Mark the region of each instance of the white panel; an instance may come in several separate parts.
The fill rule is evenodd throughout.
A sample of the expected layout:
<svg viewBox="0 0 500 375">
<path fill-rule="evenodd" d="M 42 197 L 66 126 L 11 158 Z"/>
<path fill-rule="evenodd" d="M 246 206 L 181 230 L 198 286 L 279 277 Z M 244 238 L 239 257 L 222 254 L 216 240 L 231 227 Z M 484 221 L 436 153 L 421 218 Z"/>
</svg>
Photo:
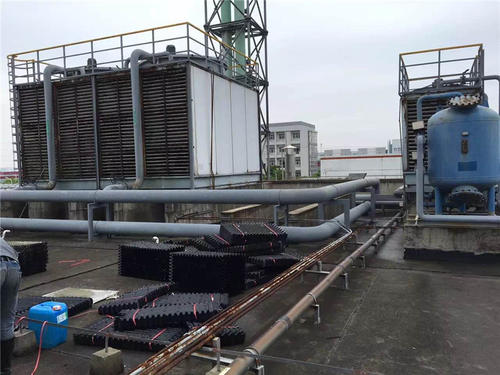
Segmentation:
<svg viewBox="0 0 500 375">
<path fill-rule="evenodd" d="M 215 171 L 217 175 L 228 175 L 233 173 L 232 148 L 231 104 L 231 97 L 230 82 L 222 77 L 215 76 L 214 85 L 214 146 L 216 161 Z"/>
<path fill-rule="evenodd" d="M 402 171 L 401 156 L 392 157 L 383 156 L 379 157 L 359 157 L 332 159 L 321 159 L 321 176 L 336 177 L 344 177 L 351 173 L 367 173 L 367 176 L 371 177 L 388 178 L 402 177 Z"/>
<path fill-rule="evenodd" d="M 231 113 L 233 133 L 233 149 L 232 156 L 233 154 L 234 173 L 236 174 L 247 173 L 247 153 L 246 130 L 246 113 L 245 88 L 237 84 L 231 83 L 231 101 L 232 109 Z"/>
<path fill-rule="evenodd" d="M 246 109 L 246 127 L 247 149 L 247 167 L 249 172 L 257 172 L 260 170 L 259 147 L 260 149 L 258 122 L 258 103 L 257 92 L 249 89 L 245 89 Z"/>
<path fill-rule="evenodd" d="M 191 89 L 193 101 L 192 103 L 193 117 L 193 123 L 194 135 L 193 133 L 195 175 L 210 175 L 210 108 L 211 104 L 210 87 L 210 76 L 207 72 L 195 67 L 191 67 Z"/>
<path fill-rule="evenodd" d="M 256 92 L 221 77 L 214 76 L 214 89 L 213 93 L 214 105 L 213 111 L 214 119 L 213 150 L 213 172 L 217 175 L 226 175 L 259 172 L 260 168 L 259 151 L 258 106 L 257 108 L 258 98 Z M 212 94 L 210 73 L 195 67 L 191 67 L 191 82 L 193 121 L 194 164 L 196 176 L 210 175 L 210 157 L 211 151 L 210 142 L 211 136 Z"/>
</svg>

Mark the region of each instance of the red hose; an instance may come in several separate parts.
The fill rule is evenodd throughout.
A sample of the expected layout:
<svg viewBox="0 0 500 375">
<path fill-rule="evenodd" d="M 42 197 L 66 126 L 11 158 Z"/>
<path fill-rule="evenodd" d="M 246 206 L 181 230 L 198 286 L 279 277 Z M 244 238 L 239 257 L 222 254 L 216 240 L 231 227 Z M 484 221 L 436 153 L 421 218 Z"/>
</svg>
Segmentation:
<svg viewBox="0 0 500 375">
<path fill-rule="evenodd" d="M 32 375 L 34 375 L 36 372 L 38 368 L 41 355 L 42 344 L 43 334 L 44 329 L 47 323 L 47 321 L 44 321 L 41 328 L 40 335 L 40 340 L 39 344 L 38 353 L 36 361 L 35 366 L 31 374 Z"/>
</svg>

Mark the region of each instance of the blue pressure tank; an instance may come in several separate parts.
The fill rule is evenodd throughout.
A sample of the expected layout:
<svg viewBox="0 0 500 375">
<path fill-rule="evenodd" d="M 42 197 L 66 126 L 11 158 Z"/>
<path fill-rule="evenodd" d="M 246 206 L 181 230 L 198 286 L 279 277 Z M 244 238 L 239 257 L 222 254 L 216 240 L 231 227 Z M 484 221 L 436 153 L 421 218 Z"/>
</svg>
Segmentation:
<svg viewBox="0 0 500 375">
<path fill-rule="evenodd" d="M 477 203 L 477 196 L 482 197 L 485 191 L 494 190 L 494 186 L 500 182 L 500 118 L 498 114 L 489 108 L 478 105 L 479 99 L 474 97 L 458 97 L 450 100 L 450 107 L 436 113 L 429 119 L 427 131 L 428 139 L 428 175 L 430 184 L 436 188 L 436 194 L 447 194 L 449 201 L 457 197 L 461 197 L 460 204 Z M 435 198 L 441 201 L 444 196 Z M 485 203 L 488 199 L 487 194 L 484 198 Z M 466 202 L 472 197 L 471 202 Z"/>
</svg>

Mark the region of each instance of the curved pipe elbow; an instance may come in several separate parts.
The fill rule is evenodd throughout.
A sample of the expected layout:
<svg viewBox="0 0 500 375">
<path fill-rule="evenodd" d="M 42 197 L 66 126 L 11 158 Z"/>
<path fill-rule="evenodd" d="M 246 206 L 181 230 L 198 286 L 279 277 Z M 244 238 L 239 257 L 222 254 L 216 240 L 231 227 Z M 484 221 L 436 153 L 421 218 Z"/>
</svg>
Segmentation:
<svg viewBox="0 0 500 375">
<path fill-rule="evenodd" d="M 423 117 L 422 105 L 424 101 L 429 100 L 436 99 L 451 98 L 457 96 L 463 96 L 463 93 L 456 91 L 455 92 L 451 92 L 438 94 L 434 94 L 424 95 L 418 98 L 417 103 L 417 121 L 422 121 Z"/>
<path fill-rule="evenodd" d="M 134 182 L 131 186 L 134 189 L 139 189 L 144 181 L 144 158 L 143 137 L 142 110 L 141 89 L 139 69 L 139 61 L 142 59 L 150 59 L 154 56 L 152 54 L 140 49 L 135 49 L 130 56 L 130 69 L 132 98 L 133 116 L 134 132 L 134 149 L 136 168 L 136 178 Z"/>
<path fill-rule="evenodd" d="M 128 189 L 128 185 L 125 183 L 120 183 L 118 184 L 114 184 L 108 185 L 102 190 L 126 190 Z"/>
<path fill-rule="evenodd" d="M 51 190 L 55 188 L 57 180 L 57 171 L 55 151 L 55 135 L 53 113 L 53 99 L 52 80 L 52 75 L 56 73 L 62 73 L 66 70 L 62 67 L 54 65 L 48 65 L 44 70 L 43 74 L 44 92 L 46 127 L 48 171 L 49 179 L 47 183 L 40 184 L 36 184 L 36 190 Z"/>
</svg>

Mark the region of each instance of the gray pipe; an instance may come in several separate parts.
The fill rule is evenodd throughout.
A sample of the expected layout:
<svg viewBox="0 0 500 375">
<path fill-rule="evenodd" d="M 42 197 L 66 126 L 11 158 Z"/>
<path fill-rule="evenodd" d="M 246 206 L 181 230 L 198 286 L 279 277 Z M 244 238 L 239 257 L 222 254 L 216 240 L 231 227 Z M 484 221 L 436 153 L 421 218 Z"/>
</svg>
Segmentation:
<svg viewBox="0 0 500 375">
<path fill-rule="evenodd" d="M 417 157 L 416 180 L 416 197 L 417 219 L 426 222 L 438 222 L 461 223 L 468 223 L 466 224 L 477 223 L 493 224 L 500 225 L 500 216 L 489 216 L 467 215 L 429 215 L 424 213 L 424 163 L 423 159 L 424 151 L 424 136 L 421 134 L 417 134 Z"/>
<path fill-rule="evenodd" d="M 130 71 L 131 79 L 132 101 L 133 113 L 134 135 L 134 147 L 136 171 L 136 181 L 130 186 L 134 189 L 138 189 L 142 185 L 144 178 L 144 155 L 142 113 L 142 106 L 141 87 L 139 67 L 139 60 L 144 59 L 152 59 L 153 55 L 140 49 L 135 49 L 130 56 Z"/>
<path fill-rule="evenodd" d="M 44 88 L 45 115 L 46 121 L 46 135 L 47 149 L 48 171 L 48 183 L 38 183 L 34 185 L 28 185 L 20 189 L 31 189 L 33 188 L 43 190 L 51 190 L 56 186 L 57 180 L 57 171 L 55 149 L 55 132 L 53 114 L 53 95 L 52 82 L 51 78 L 54 73 L 62 73 L 66 70 L 62 67 L 52 65 L 48 65 L 44 70 L 43 74 Z"/>
<path fill-rule="evenodd" d="M 13 201 L 32 202 L 36 201 L 51 202 L 92 202 L 115 203 L 216 203 L 239 204 L 303 204 L 325 202 L 356 191 L 372 186 L 379 187 L 379 180 L 374 178 L 365 178 L 317 188 L 303 189 L 278 189 L 204 190 L 200 189 L 192 190 L 73 190 L 39 191 L 0 190 L 0 201 Z"/>
<path fill-rule="evenodd" d="M 140 188 L 144 180 L 144 155 L 142 113 L 142 100 L 140 74 L 139 70 L 140 66 L 139 61 L 141 60 L 154 58 L 152 54 L 140 49 L 137 49 L 132 52 L 130 57 L 126 62 L 126 66 L 130 65 L 131 86 L 132 96 L 133 119 L 134 133 L 134 148 L 136 175 L 136 179 L 131 186 L 134 190 Z M 124 183 L 108 185 L 104 190 L 121 190 L 125 189 L 129 186 Z"/>
<path fill-rule="evenodd" d="M 376 242 L 381 235 L 385 235 L 385 231 L 391 228 L 394 223 L 400 218 L 400 213 L 398 213 L 363 244 L 336 266 L 312 289 L 281 317 L 263 334 L 246 349 L 243 351 L 252 354 L 261 355 L 284 333 L 288 330 L 291 326 L 311 305 L 316 304 L 319 297 L 341 274 L 345 273 L 358 257 L 359 257 Z M 256 359 L 249 356 L 239 356 L 230 364 L 230 368 L 226 375 L 241 375 L 246 374 L 248 369 Z"/>
<path fill-rule="evenodd" d="M 159 235 L 171 237 L 199 237 L 211 234 L 215 234 L 219 233 L 220 225 L 214 224 L 159 223 L 149 222 L 126 222 L 104 221 L 93 221 L 94 234 L 135 235 Z M 12 218 L 0 218 L 0 226 L 4 229 L 27 231 L 38 231 L 84 233 L 88 233 L 89 225 L 88 221 L 80 220 L 40 219 Z M 288 235 L 288 242 L 293 243 L 325 240 L 329 238 L 339 230 L 344 225 L 344 216 L 343 214 L 318 226 L 310 227 L 281 227 Z M 350 210 L 350 220 L 354 221 L 367 212 L 370 208 L 370 202 L 365 202 L 355 207 Z"/>
<path fill-rule="evenodd" d="M 291 243 L 312 242 L 325 240 L 331 237 L 344 226 L 344 213 L 336 217 L 317 226 L 311 227 L 281 227 L 287 234 L 287 241 Z M 365 202 L 350 209 L 350 221 L 353 222 L 365 214 L 371 209 L 371 202 Z"/>
<path fill-rule="evenodd" d="M 452 92 L 436 94 L 422 95 L 417 101 L 417 121 L 419 121 L 423 120 L 422 105 L 424 101 L 429 100 L 436 99 L 449 98 L 457 96 L 462 96 L 464 95 L 460 92 L 456 91 L 457 92 Z"/>
</svg>

